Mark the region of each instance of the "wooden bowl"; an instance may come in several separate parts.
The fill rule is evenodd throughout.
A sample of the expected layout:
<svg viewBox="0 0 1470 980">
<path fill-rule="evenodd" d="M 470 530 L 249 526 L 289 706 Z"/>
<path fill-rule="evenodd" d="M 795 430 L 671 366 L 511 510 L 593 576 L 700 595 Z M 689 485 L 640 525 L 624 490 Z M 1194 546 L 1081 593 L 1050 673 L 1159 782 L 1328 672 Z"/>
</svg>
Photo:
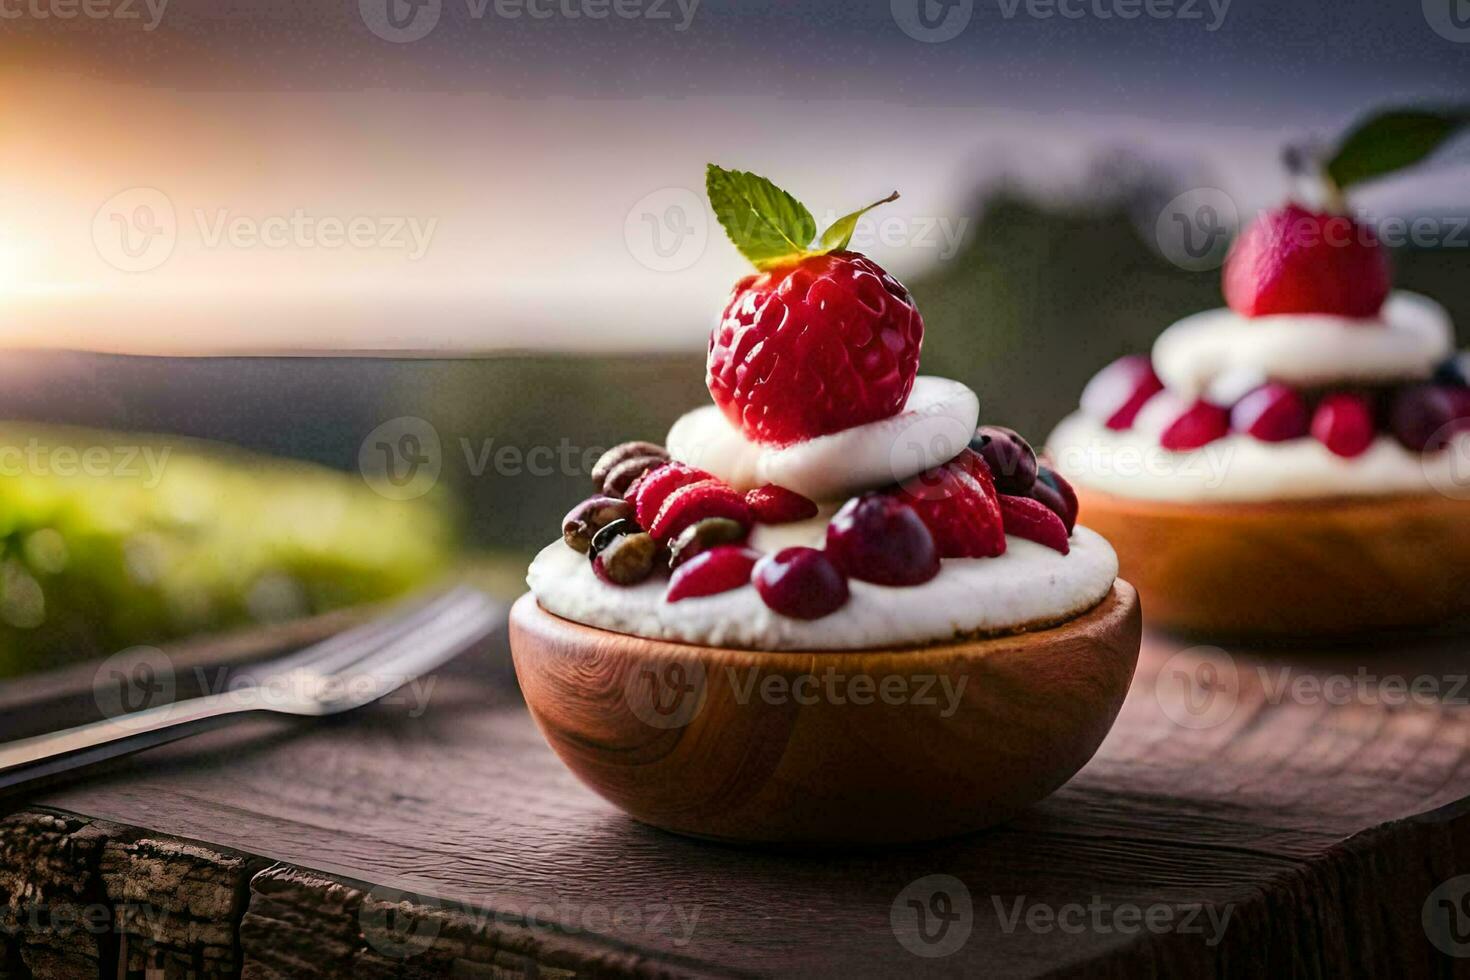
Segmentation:
<svg viewBox="0 0 1470 980">
<path fill-rule="evenodd" d="M 1118 553 L 1122 574 L 1135 584 L 1148 611 L 1149 625 L 1196 633 L 1235 637 L 1328 636 L 1427 626 L 1470 616 L 1470 502 L 1437 495 L 1280 501 L 1256 504 L 1176 504 L 1127 499 L 1077 487 L 1080 508 L 1088 526 L 1108 539 Z"/>
<path fill-rule="evenodd" d="M 1137 593 L 1121 579 L 1098 607 L 1057 627 L 1025 634 L 911 649 L 834 652 L 767 652 L 705 647 L 646 639 L 575 624 L 546 612 L 527 594 L 510 612 L 510 639 L 517 673 L 530 711 L 555 752 L 584 783 L 638 820 L 679 833 L 733 841 L 812 845 L 880 844 L 942 838 L 991 826 L 1052 792 L 1086 764 L 1112 725 L 1129 685 L 1139 653 L 1141 622 Z"/>
</svg>

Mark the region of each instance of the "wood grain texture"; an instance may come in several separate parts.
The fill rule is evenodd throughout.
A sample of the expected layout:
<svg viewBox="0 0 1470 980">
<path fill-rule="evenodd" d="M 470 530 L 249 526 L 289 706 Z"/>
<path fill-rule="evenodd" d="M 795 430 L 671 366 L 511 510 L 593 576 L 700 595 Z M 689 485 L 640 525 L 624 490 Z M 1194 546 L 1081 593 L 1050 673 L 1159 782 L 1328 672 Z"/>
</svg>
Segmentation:
<svg viewBox="0 0 1470 980">
<path fill-rule="evenodd" d="M 1110 540 L 1119 555 L 1121 574 L 1137 587 L 1151 626 L 1223 636 L 1274 636 L 1348 635 L 1407 627 L 1421 627 L 1470 618 L 1470 502 L 1437 495 L 1366 499 L 1284 501 L 1259 504 L 1179 504 L 1134 500 L 1077 488 L 1087 525 Z"/>
<path fill-rule="evenodd" d="M 77 882 L 112 903 L 99 863 L 106 843 L 147 840 L 191 845 L 201 876 L 245 854 L 256 868 L 242 910 L 236 925 L 242 976 L 498 976 L 570 970 L 578 975 L 791 976 L 1385 977 L 1470 975 L 1470 957 L 1448 955 L 1430 941 L 1420 918 L 1433 892 L 1470 871 L 1470 724 L 1463 637 L 1343 650 L 1213 651 L 1147 635 L 1133 686 L 1113 729 L 1088 766 L 1058 791 L 994 830 L 940 843 L 811 855 L 728 847 L 663 833 L 634 822 L 582 786 L 549 751 L 514 691 L 503 638 L 441 673 L 421 717 L 405 702 L 302 728 L 266 722 L 158 750 L 105 774 L 27 800 L 9 839 L 0 824 L 0 882 Z M 971 914 L 958 947 L 944 957 L 918 957 L 891 924 L 916 884 L 938 873 L 964 886 Z M 360 895 L 390 896 L 401 890 L 399 930 L 412 935 L 446 912 L 464 918 L 422 952 L 394 955 L 372 946 L 362 925 Z M 26 928 L 7 940 L 28 953 L 39 977 L 77 977 L 91 959 L 48 966 L 49 939 Z M 1311 693 L 1314 684 L 1361 677 L 1362 691 L 1345 698 Z M 1123 916 L 1131 907 L 1164 915 L 1153 930 Z M 1081 929 L 1046 923 L 1046 911 L 1086 916 Z M 1428 697 L 1403 697 L 1404 681 L 1432 679 Z M 1200 916 L 1229 917 L 1217 935 Z"/>
<path fill-rule="evenodd" d="M 900 650 L 781 653 L 714 648 L 652 640 L 583 626 L 546 613 L 529 594 L 510 611 L 510 640 L 521 689 L 536 721 L 559 757 L 592 788 L 635 818 L 664 829 L 721 840 L 822 846 L 922 841 L 972 832 L 1007 819 L 1069 780 L 1093 755 L 1120 709 L 1136 664 L 1142 626 L 1137 595 L 1120 581 L 1097 608 L 1055 628 L 1011 636 Z"/>
</svg>

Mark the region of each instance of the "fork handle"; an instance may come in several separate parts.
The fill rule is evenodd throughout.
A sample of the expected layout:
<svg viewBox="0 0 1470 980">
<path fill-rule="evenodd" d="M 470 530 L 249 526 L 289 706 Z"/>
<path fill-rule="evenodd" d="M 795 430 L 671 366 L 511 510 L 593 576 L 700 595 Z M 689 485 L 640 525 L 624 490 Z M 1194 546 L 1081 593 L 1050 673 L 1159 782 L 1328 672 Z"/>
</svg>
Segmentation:
<svg viewBox="0 0 1470 980">
<path fill-rule="evenodd" d="M 0 795 L 23 786 L 29 788 L 39 781 L 229 724 L 254 707 L 220 695 L 208 695 L 143 710 L 11 743 L 0 749 Z"/>
</svg>

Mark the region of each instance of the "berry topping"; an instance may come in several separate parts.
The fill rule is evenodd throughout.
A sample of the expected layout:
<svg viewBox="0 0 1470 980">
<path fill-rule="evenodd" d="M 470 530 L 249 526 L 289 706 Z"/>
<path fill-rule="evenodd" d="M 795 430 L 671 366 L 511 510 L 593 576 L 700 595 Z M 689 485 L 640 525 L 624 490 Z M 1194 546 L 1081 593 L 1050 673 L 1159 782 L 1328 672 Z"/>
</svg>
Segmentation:
<svg viewBox="0 0 1470 980">
<path fill-rule="evenodd" d="M 1027 441 L 1012 429 L 998 426 L 980 426 L 970 441 L 969 448 L 977 453 L 987 464 L 998 493 L 1022 495 L 1029 493 L 1037 474 L 1037 459 L 1034 451 Z"/>
<path fill-rule="evenodd" d="M 1387 253 L 1370 228 L 1340 214 L 1312 212 L 1293 203 L 1265 213 L 1247 227 L 1232 245 L 1224 267 L 1223 290 L 1228 307 L 1247 317 L 1281 314 L 1326 314 L 1356 318 L 1374 318 L 1390 291 L 1391 277 Z"/>
<path fill-rule="evenodd" d="M 915 511 L 901 500 L 885 494 L 870 493 L 848 501 L 830 522 L 826 535 L 826 554 L 837 567 L 850 577 L 882 585 L 900 586 L 921 584 L 937 575 L 940 569 L 940 559 L 931 533 Z"/>
<path fill-rule="evenodd" d="M 703 553 L 720 546 L 745 542 L 749 530 L 738 522 L 727 518 L 713 517 L 698 521 L 685 528 L 670 544 L 670 568 L 676 568 Z"/>
<path fill-rule="evenodd" d="M 1265 442 L 1280 442 L 1307 436 L 1309 429 L 1309 414 L 1305 400 L 1298 391 L 1281 383 L 1269 383 L 1251 391 L 1235 404 L 1230 413 L 1231 428 Z"/>
<path fill-rule="evenodd" d="M 1389 414 L 1389 424 L 1395 438 L 1409 450 L 1424 452 L 1437 452 L 1446 448 L 1451 437 L 1459 432 L 1470 431 L 1470 390 L 1461 387 L 1442 385 L 1416 385 L 1404 389 L 1395 396 Z"/>
<path fill-rule="evenodd" d="M 1144 404 L 1165 386 L 1155 373 L 1148 355 L 1136 354 L 1118 358 L 1093 377 L 1084 388 L 1081 398 L 1081 407 L 1084 413 L 1115 430 L 1124 430 L 1131 427 Z"/>
<path fill-rule="evenodd" d="M 750 583 L 753 569 L 761 557 L 760 553 L 747 547 L 726 544 L 701 553 L 678 567 L 671 577 L 666 599 L 670 604 L 684 599 L 710 595 L 732 590 Z"/>
<path fill-rule="evenodd" d="M 599 488 L 603 486 L 614 467 L 630 458 L 652 456 L 667 459 L 668 455 L 664 448 L 649 442 L 636 441 L 623 443 L 608 450 L 602 454 L 592 468 L 591 475 L 592 482 Z"/>
<path fill-rule="evenodd" d="M 1437 366 L 1433 378 L 1434 383 L 1438 384 L 1465 387 L 1470 386 L 1470 354 L 1460 353 L 1448 359 Z"/>
<path fill-rule="evenodd" d="M 807 620 L 819 619 L 835 611 L 847 602 L 849 595 L 848 581 L 823 551 L 807 547 L 792 547 L 764 557 L 755 565 L 752 581 L 765 604 L 776 612 L 789 617 Z"/>
<path fill-rule="evenodd" d="M 805 496 L 774 484 L 770 484 L 747 492 L 745 499 L 753 512 L 757 522 L 772 525 L 790 523 L 815 517 L 818 512 L 818 506 Z"/>
<path fill-rule="evenodd" d="M 631 456 L 616 464 L 608 473 L 602 485 L 602 490 L 605 495 L 613 497 L 626 497 L 635 484 L 647 473 L 666 464 L 667 457 L 652 455 Z"/>
<path fill-rule="evenodd" d="M 1366 396 L 1356 393 L 1340 392 L 1327 395 L 1318 405 L 1311 422 L 1311 434 L 1329 450 L 1340 457 L 1349 458 L 1356 457 L 1368 449 L 1375 437 L 1374 412 L 1372 403 Z"/>
<path fill-rule="evenodd" d="M 1043 545 L 1066 555 L 1070 551 L 1069 533 L 1061 518 L 1043 503 L 1033 498 L 1007 495 L 1000 495 L 999 503 L 1006 533 Z"/>
<path fill-rule="evenodd" d="M 563 537 L 566 544 L 582 554 L 588 552 L 595 534 L 613 521 L 631 519 L 634 515 L 633 507 L 626 501 L 605 496 L 594 496 L 580 503 L 567 514 L 563 522 Z"/>
<path fill-rule="evenodd" d="M 649 531 L 657 541 L 665 542 L 675 537 L 692 523 L 709 518 L 720 517 L 730 519 L 748 527 L 752 522 L 752 514 L 742 495 L 718 480 L 708 479 L 678 487 L 667 496 L 649 527 Z"/>
<path fill-rule="evenodd" d="M 1032 497 L 1045 505 L 1060 517 L 1069 535 L 1075 528 L 1079 511 L 1079 503 L 1075 492 L 1070 483 L 1048 466 L 1042 465 L 1038 471 L 1038 479 L 1031 492 Z"/>
<path fill-rule="evenodd" d="M 639 523 L 646 528 L 651 526 L 665 500 L 674 490 L 691 483 L 712 479 L 710 474 L 682 463 L 671 462 L 646 473 L 630 491 L 630 499 L 634 502 Z"/>
<path fill-rule="evenodd" d="M 984 461 L 973 450 L 965 449 L 952 461 L 919 474 L 887 492 L 912 507 L 930 531 L 942 558 L 965 557 L 995 557 L 1005 552 L 1005 537 L 994 484 Z"/>
<path fill-rule="evenodd" d="M 1185 407 L 1166 424 L 1160 434 L 1160 442 L 1164 449 L 1175 451 L 1191 451 L 1202 447 L 1227 435 L 1230 428 L 1230 413 L 1224 408 L 1202 400 L 1198 400 Z"/>
<path fill-rule="evenodd" d="M 924 322 L 906 289 L 872 260 L 853 252 L 840 252 L 809 257 L 740 280 L 710 340 L 706 382 L 717 406 L 753 441 L 782 445 L 893 416 L 903 407 L 916 377 Z"/>
</svg>

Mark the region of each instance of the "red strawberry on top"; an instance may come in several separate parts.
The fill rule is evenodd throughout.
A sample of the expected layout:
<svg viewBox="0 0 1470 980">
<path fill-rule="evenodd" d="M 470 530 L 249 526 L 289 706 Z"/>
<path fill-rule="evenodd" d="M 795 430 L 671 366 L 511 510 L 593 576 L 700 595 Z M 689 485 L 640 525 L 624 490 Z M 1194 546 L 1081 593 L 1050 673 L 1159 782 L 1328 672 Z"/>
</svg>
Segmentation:
<svg viewBox="0 0 1470 980">
<path fill-rule="evenodd" d="M 1281 314 L 1327 314 L 1355 318 L 1376 317 L 1391 288 L 1391 276 L 1387 252 L 1370 229 L 1343 215 L 1310 211 L 1294 203 L 1265 213 L 1245 228 L 1232 246 L 1224 266 L 1223 291 L 1228 307 L 1247 317 Z"/>
<path fill-rule="evenodd" d="M 913 477 L 889 492 L 906 502 L 919 516 L 929 530 L 942 558 L 969 557 L 996 557 L 1006 551 L 1005 534 L 998 496 L 987 465 L 973 450 L 965 449 L 954 460 Z"/>
<path fill-rule="evenodd" d="M 713 209 L 735 245 L 761 271 L 739 280 L 709 340 L 706 381 L 712 396 L 726 417 L 754 441 L 780 446 L 889 417 L 902 410 L 916 377 L 924 324 L 908 291 L 872 259 L 845 249 L 865 208 L 841 218 L 816 241 L 816 223 L 804 206 L 763 177 L 710 165 L 706 184 Z"/>
<path fill-rule="evenodd" d="M 924 324 L 906 288 L 869 258 L 845 251 L 812 256 L 740 280 L 709 343 L 707 385 L 721 411 L 755 441 L 781 445 L 893 416 L 904 406 L 916 375 Z"/>
</svg>

